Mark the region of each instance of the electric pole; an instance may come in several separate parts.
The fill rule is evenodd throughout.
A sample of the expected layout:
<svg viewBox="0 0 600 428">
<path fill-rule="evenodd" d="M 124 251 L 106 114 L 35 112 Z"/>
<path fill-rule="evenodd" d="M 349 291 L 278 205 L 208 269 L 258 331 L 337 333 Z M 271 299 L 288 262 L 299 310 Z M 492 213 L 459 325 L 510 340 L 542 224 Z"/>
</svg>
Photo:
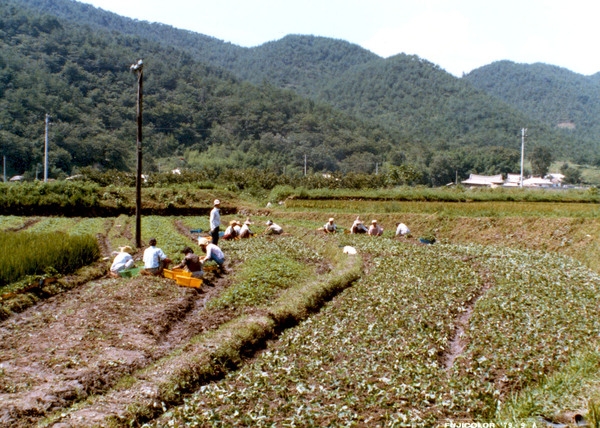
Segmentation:
<svg viewBox="0 0 600 428">
<path fill-rule="evenodd" d="M 524 150 L 525 138 L 527 130 L 526 128 L 522 128 L 521 133 L 521 160 L 520 181 L 520 186 L 522 189 L 523 185 L 523 176 L 524 156 Z"/>
<path fill-rule="evenodd" d="M 137 158 L 136 181 L 136 230 L 135 234 L 136 246 L 138 249 L 142 247 L 141 238 L 141 184 L 142 178 L 141 174 L 142 168 L 142 109 L 143 87 L 143 62 L 141 59 L 135 64 L 131 65 L 130 70 L 136 74 L 137 74 L 138 80 L 137 107 Z"/>
<path fill-rule="evenodd" d="M 44 159 L 44 182 L 48 182 L 48 152 L 49 130 L 49 120 L 50 118 L 49 114 L 46 114 L 45 121 L 45 138 Z"/>
</svg>

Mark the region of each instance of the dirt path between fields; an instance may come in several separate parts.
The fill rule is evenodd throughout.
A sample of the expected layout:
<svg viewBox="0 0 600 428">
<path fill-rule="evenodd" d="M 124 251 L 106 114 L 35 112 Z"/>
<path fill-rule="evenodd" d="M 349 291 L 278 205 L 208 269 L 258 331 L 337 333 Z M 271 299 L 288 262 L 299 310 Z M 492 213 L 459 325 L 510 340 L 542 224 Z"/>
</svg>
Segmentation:
<svg viewBox="0 0 600 428">
<path fill-rule="evenodd" d="M 146 366 L 164 356 L 199 332 L 216 328 L 233 317 L 233 313 L 208 311 L 204 309 L 206 301 L 218 293 L 227 285 L 228 277 L 213 278 L 212 285 L 204 285 L 202 291 L 179 286 L 169 279 L 149 277 L 123 278 L 103 278 L 50 298 L 0 323 L 0 427 L 20 427 L 31 426 L 49 413 L 81 401 L 93 394 L 101 394 L 110 388 L 125 375 Z"/>
<path fill-rule="evenodd" d="M 451 375 L 455 360 L 463 353 L 468 344 L 468 336 L 469 322 L 474 310 L 475 303 L 481 298 L 495 285 L 495 281 L 492 277 L 489 271 L 483 268 L 480 264 L 475 261 L 474 266 L 483 280 L 483 284 L 476 294 L 465 304 L 465 310 L 456 318 L 455 323 L 454 333 L 449 342 L 448 350 L 440 358 L 441 362 L 445 368 L 448 375 Z M 471 256 L 463 261 L 470 261 L 474 259 Z"/>
</svg>

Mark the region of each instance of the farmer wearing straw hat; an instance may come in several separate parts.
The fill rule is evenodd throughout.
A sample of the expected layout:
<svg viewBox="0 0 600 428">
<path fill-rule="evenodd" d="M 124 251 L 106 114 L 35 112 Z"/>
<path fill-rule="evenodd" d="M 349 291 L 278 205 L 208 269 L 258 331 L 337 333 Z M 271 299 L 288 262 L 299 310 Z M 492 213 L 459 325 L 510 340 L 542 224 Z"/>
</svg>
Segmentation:
<svg viewBox="0 0 600 428">
<path fill-rule="evenodd" d="M 215 261 L 221 268 L 225 260 L 225 257 L 221 249 L 215 244 L 211 243 L 209 239 L 201 236 L 198 240 L 198 244 L 203 252 L 207 255 L 199 260 L 204 264 L 204 263 L 210 260 Z"/>
<path fill-rule="evenodd" d="M 350 233 L 353 234 L 360 234 L 367 233 L 368 231 L 366 227 L 363 223 L 359 216 L 358 215 L 351 227 Z"/>
<path fill-rule="evenodd" d="M 231 220 L 228 227 L 225 230 L 224 234 L 222 238 L 226 240 L 229 240 L 234 239 L 239 236 L 239 232 L 236 230 L 235 226 L 239 223 L 235 220 Z"/>
<path fill-rule="evenodd" d="M 249 238 L 253 236 L 255 234 L 248 227 L 254 223 L 250 221 L 250 218 L 247 218 L 240 230 L 240 238 Z"/>
<path fill-rule="evenodd" d="M 133 252 L 132 247 L 128 246 L 119 247 L 119 252 L 117 252 L 110 268 L 110 275 L 114 277 L 119 277 L 119 272 L 130 268 L 134 266 L 135 262 L 132 256 Z"/>
</svg>

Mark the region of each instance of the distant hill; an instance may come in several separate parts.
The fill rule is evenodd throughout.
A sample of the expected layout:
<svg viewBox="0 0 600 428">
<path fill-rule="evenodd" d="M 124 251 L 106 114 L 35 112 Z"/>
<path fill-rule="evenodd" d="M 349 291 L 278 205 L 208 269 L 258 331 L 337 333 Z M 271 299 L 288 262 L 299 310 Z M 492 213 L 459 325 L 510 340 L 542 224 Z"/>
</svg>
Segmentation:
<svg viewBox="0 0 600 428">
<path fill-rule="evenodd" d="M 563 130 L 574 136 L 578 141 L 587 143 L 577 147 L 581 163 L 588 163 L 590 153 L 597 153 L 598 146 L 591 141 L 598 141 L 600 134 L 600 73 L 590 76 L 584 76 L 560 67 L 540 63 L 532 64 L 519 64 L 509 61 L 499 61 L 477 69 L 462 78 L 475 87 L 501 100 L 525 114 L 558 129 Z"/>
<path fill-rule="evenodd" d="M 24 61 L 29 54 L 41 65 L 41 81 L 63 82 L 80 91 L 69 95 L 88 109 L 87 125 L 73 125 L 76 114 L 67 117 L 68 106 L 61 107 L 60 121 L 67 130 L 77 127 L 85 138 L 95 134 L 112 147 L 123 137 L 132 138 L 131 129 L 125 129 L 124 118 L 131 119 L 131 100 L 115 94 L 106 100 L 97 94 L 109 82 L 131 82 L 131 76 L 120 75 L 129 63 L 142 56 L 148 65 L 145 113 L 150 143 L 148 163 L 171 165 L 184 155 L 189 167 L 272 166 L 298 168 L 301 158 L 308 152 L 313 170 L 372 172 L 377 164 L 413 164 L 423 171 L 424 183 L 439 184 L 471 172 L 490 173 L 514 171 L 520 147 L 519 128 L 528 127 L 532 144 L 550 147 L 557 158 L 567 158 L 583 149 L 589 152 L 598 149 L 592 133 L 573 132 L 504 99 L 466 78 L 459 79 L 421 58 L 402 54 L 385 60 L 355 44 L 322 37 L 294 35 L 253 48 L 243 48 L 206 36 L 164 25 L 133 20 L 71 0 L 8 0 L 6 7 L 30 17 L 28 26 L 54 17 L 56 29 L 35 34 L 24 24 L 22 29 L 31 40 L 28 53 L 19 52 Z M 81 164 L 124 167 L 131 162 L 129 149 L 107 149 L 109 153 L 121 153 L 118 162 L 74 155 L 72 146 L 63 145 L 64 171 Z M 101 66 L 94 69 L 86 65 L 90 56 Z M 93 106 L 121 112 L 115 116 Z M 4 103 L 17 102 L 15 91 Z M 56 46 L 58 37 L 64 37 L 62 49 Z M 35 159 L 28 159 L 30 169 Z"/>
</svg>

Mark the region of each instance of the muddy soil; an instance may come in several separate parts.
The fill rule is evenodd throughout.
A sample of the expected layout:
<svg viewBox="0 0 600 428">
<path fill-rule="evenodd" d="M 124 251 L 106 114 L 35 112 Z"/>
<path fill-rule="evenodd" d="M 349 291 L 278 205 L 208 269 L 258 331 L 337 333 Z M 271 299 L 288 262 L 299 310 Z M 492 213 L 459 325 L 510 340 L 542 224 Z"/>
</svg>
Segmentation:
<svg viewBox="0 0 600 428">
<path fill-rule="evenodd" d="M 227 275 L 221 278 L 213 277 L 199 290 L 179 286 L 170 279 L 140 276 L 130 279 L 102 278 L 51 298 L 0 323 L 0 427 L 30 427 L 50 413 L 83 400 L 92 394 L 101 395 L 127 374 L 144 367 L 164 356 L 199 332 L 214 329 L 233 317 L 233 313 L 208 311 L 204 309 L 206 301 L 226 287 L 228 279 Z"/>
</svg>

